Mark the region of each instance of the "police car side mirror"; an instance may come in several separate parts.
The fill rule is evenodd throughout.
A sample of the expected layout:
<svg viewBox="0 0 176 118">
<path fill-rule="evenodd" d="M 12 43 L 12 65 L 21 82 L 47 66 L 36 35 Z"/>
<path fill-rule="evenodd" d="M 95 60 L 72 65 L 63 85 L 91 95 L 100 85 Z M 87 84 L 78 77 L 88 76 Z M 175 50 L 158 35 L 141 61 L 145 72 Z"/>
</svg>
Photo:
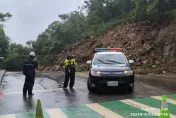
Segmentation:
<svg viewBox="0 0 176 118">
<path fill-rule="evenodd" d="M 129 60 L 129 64 L 134 64 L 134 60 Z"/>
<path fill-rule="evenodd" d="M 86 62 L 86 64 L 91 65 L 92 61 L 90 60 Z"/>
</svg>

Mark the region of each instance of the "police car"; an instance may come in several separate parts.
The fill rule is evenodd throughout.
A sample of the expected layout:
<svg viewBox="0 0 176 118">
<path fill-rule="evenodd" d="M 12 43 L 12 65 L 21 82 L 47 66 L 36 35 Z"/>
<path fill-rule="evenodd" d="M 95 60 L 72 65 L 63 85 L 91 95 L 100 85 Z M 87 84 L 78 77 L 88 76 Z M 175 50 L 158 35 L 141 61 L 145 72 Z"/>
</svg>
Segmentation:
<svg viewBox="0 0 176 118">
<path fill-rule="evenodd" d="M 125 88 L 123 87 L 127 88 L 127 91 L 132 93 L 134 89 L 134 80 L 135 78 L 134 73 L 130 65 L 134 63 L 133 59 L 128 61 L 125 55 L 120 51 L 123 49 L 119 48 L 96 48 L 95 50 L 96 52 L 94 56 L 92 61 L 90 60 L 86 62 L 86 63 L 90 65 L 89 77 L 87 83 L 88 90 L 91 92 L 93 92 L 98 88 L 106 88 L 104 87 L 113 88 L 115 89 L 119 87 Z"/>
</svg>

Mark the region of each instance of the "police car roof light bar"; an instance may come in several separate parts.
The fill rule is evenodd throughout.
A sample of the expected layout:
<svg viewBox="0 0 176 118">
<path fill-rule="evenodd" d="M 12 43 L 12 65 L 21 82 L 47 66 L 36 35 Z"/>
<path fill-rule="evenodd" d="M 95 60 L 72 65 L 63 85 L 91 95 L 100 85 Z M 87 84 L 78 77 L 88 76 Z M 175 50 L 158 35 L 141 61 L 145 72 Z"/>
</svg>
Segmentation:
<svg viewBox="0 0 176 118">
<path fill-rule="evenodd" d="M 123 49 L 121 48 L 110 48 L 110 50 L 122 51 L 121 50 Z"/>
<path fill-rule="evenodd" d="M 96 48 L 95 51 L 99 52 L 104 51 L 109 51 L 107 50 L 112 51 L 121 51 L 123 49 L 121 48 Z"/>
</svg>

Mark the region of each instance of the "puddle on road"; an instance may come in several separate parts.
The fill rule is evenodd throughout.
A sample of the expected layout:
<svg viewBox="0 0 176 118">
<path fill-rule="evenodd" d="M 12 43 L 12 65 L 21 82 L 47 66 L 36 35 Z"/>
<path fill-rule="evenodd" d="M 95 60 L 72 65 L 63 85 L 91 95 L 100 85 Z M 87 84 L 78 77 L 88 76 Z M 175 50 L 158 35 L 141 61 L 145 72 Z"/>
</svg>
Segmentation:
<svg viewBox="0 0 176 118">
<path fill-rule="evenodd" d="M 2 83 L 2 87 L 4 92 L 18 92 L 22 91 L 25 79 L 25 76 L 19 73 L 20 72 L 15 73 L 17 72 L 7 72 L 3 79 Z M 37 77 L 36 79 L 35 77 L 35 82 L 33 90 L 41 90 L 54 89 L 61 88 L 62 86 L 62 84 L 58 83 L 57 82 L 46 77 Z"/>
</svg>

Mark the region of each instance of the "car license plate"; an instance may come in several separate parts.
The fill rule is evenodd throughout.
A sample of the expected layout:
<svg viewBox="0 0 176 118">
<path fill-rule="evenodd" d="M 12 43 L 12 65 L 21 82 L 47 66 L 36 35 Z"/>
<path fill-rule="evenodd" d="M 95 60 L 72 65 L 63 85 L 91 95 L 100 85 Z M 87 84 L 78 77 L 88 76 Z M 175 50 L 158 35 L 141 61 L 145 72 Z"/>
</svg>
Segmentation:
<svg viewBox="0 0 176 118">
<path fill-rule="evenodd" d="M 107 84 L 107 86 L 118 86 L 118 81 L 108 81 Z"/>
</svg>

